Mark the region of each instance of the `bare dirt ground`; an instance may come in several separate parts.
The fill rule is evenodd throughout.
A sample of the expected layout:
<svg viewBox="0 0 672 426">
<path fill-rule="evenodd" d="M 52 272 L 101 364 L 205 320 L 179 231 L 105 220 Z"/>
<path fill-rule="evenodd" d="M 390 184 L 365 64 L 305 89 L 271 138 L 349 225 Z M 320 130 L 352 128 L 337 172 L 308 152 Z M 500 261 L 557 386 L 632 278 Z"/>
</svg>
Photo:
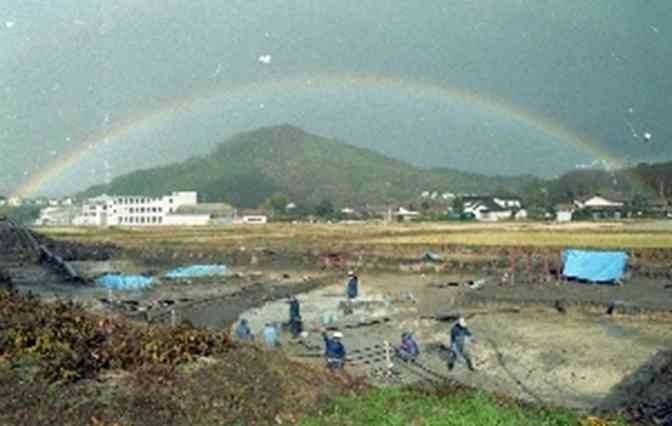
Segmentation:
<svg viewBox="0 0 672 426">
<path fill-rule="evenodd" d="M 352 315 L 346 315 L 338 306 L 343 299 L 344 283 L 337 280 L 332 285 L 300 296 L 304 321 L 311 334 L 299 345 L 287 337 L 284 342 L 288 352 L 309 360 L 318 359 L 322 344 L 318 331 L 325 314 L 335 320 L 331 326 L 340 328 L 345 334 L 344 342 L 353 358 L 349 368 L 357 374 L 370 375 L 374 382 L 387 383 L 374 376 L 385 368 L 384 340 L 398 345 L 401 331 L 414 330 L 423 350 L 420 361 L 427 369 L 452 380 L 530 401 L 589 410 L 602 407 L 622 407 L 629 397 L 615 391 L 626 382 L 645 383 L 653 378 L 646 365 L 657 353 L 672 346 L 672 317 L 664 315 L 654 319 L 637 316 L 610 316 L 602 312 L 574 307 L 562 314 L 550 305 L 495 303 L 480 306 L 465 302 L 465 294 L 471 292 L 463 287 L 437 289 L 431 286 L 439 279 L 447 281 L 457 278 L 453 276 L 435 276 L 380 274 L 362 276 L 363 294 Z M 476 362 L 477 372 L 471 373 L 462 365 L 449 373 L 438 345 L 449 342 L 449 332 L 453 322 L 436 321 L 429 316 L 460 312 L 469 317 L 469 325 L 476 339 L 468 346 Z M 288 319 L 287 305 L 281 300 L 243 313 L 256 331 L 267 321 L 282 322 Z M 393 384 L 427 382 L 438 379 L 430 374 L 397 362 Z M 574 293 L 594 291 L 589 287 L 580 287 Z M 362 325 L 377 319 L 378 324 Z"/>
<path fill-rule="evenodd" d="M 170 268 L 191 263 L 223 262 L 232 266 L 232 275 L 199 280 L 165 281 L 145 291 L 111 292 L 91 285 L 73 285 L 26 256 L 2 257 L 0 267 L 9 272 L 17 289 L 35 292 L 46 299 L 73 298 L 94 311 L 126 314 L 136 319 L 164 322 L 187 320 L 195 325 L 227 329 L 240 317 L 248 318 L 256 334 L 267 320 L 280 324 L 289 318 L 284 296 L 299 293 L 307 339 L 295 342 L 283 334 L 283 350 L 305 362 L 321 364 L 323 345 L 318 332 L 323 325 L 343 330 L 351 358 L 348 370 L 377 384 L 434 383 L 448 379 L 527 400 L 582 409 L 623 407 L 629 403 L 630 389 L 639 388 L 647 396 L 646 385 L 656 381 L 657 370 L 653 367 L 655 356 L 672 346 L 672 289 L 665 272 L 655 278 L 636 269 L 621 287 L 571 283 L 518 271 L 513 284 L 501 278 L 507 267 L 506 253 L 517 246 L 515 232 L 521 231 L 521 244 L 530 240 L 525 232 L 555 233 L 552 226 L 522 225 L 516 228 L 492 228 L 504 233 L 510 246 L 482 249 L 475 243 L 463 251 L 451 246 L 440 252 L 445 261 L 434 265 L 414 262 L 423 252 L 422 243 L 440 250 L 443 238 L 458 239 L 465 233 L 478 232 L 477 243 L 488 240 L 488 227 L 437 227 L 442 237 L 429 228 L 414 236 L 412 227 L 395 227 L 391 236 L 369 234 L 362 246 L 381 245 L 373 262 L 355 251 L 343 263 L 338 254 L 330 255 L 323 237 L 294 242 L 282 240 L 287 251 L 276 245 L 270 250 L 257 230 L 249 240 L 238 241 L 226 231 L 231 246 L 224 249 L 215 244 L 198 247 L 201 237 L 185 232 L 187 245 L 184 249 L 175 241 L 146 257 L 137 256 L 146 244 L 143 232 L 130 233 L 123 238 L 133 238 L 129 249 L 121 249 L 110 259 L 85 260 L 77 265 L 91 277 L 103 272 L 149 273 L 159 276 Z M 466 315 L 476 339 L 469 345 L 479 371 L 470 374 L 463 365 L 448 373 L 440 344 L 447 344 L 452 321 L 440 321 L 435 318 L 460 312 Z M 425 370 L 397 363 L 390 378 L 381 377 L 387 366 L 383 342 L 398 343 L 402 331 L 414 331 L 422 347 L 421 363 Z M 348 315 L 343 308 L 345 271 L 352 267 L 360 269 L 363 293 Z M 614 224 L 576 227 L 577 234 L 590 230 L 605 234 L 611 246 L 634 241 L 628 234 L 633 225 Z M 662 258 L 654 248 L 632 261 L 638 266 L 667 271 L 668 246 Z M 666 245 L 671 238 L 666 229 L 642 227 L 641 241 L 656 235 L 655 245 Z M 609 304 L 617 301 L 631 309 L 608 315 L 606 311 Z M 477 290 L 468 289 L 463 283 L 486 278 L 485 283 Z M 564 227 L 553 241 L 561 241 L 570 228 Z M 279 241 L 288 235 L 283 231 L 272 237 Z M 321 231 L 330 238 L 338 230 Z M 159 245 L 161 235 L 153 235 Z M 113 237 L 104 244 L 115 244 Z"/>
</svg>

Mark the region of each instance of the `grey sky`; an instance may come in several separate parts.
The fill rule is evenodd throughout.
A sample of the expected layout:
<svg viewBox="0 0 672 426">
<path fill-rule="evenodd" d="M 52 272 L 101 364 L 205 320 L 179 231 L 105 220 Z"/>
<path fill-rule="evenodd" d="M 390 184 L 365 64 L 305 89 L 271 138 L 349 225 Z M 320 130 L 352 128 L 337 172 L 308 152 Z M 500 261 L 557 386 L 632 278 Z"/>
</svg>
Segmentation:
<svg viewBox="0 0 672 426">
<path fill-rule="evenodd" d="M 418 2 L 383 0 L 211 1 L 144 0 L 70 1 L 5 0 L 0 8 L 0 192 L 9 192 L 67 152 L 120 126 L 126 130 L 91 148 L 88 154 L 42 189 L 50 194 L 74 190 L 105 179 L 106 170 L 113 175 L 202 153 L 233 133 L 263 125 L 289 123 L 424 166 L 445 166 L 489 173 L 532 173 L 552 175 L 593 160 L 586 153 L 505 114 L 484 110 L 449 97 L 414 93 L 413 83 L 404 88 L 337 84 L 334 76 L 349 74 L 384 76 L 411 83 L 417 81 L 461 89 L 511 104 L 587 137 L 615 157 L 635 161 L 672 159 L 672 124 L 666 116 L 672 108 L 672 5 L 668 0 L 425 0 Z M 228 93 L 224 88 L 277 80 L 317 81 L 331 75 L 331 84 L 251 86 Z M 655 142 L 647 146 L 634 138 L 630 125 L 639 134 L 650 130 Z M 259 62 L 260 55 L 271 55 L 270 63 Z M 161 117 L 150 113 L 164 109 Z"/>
</svg>

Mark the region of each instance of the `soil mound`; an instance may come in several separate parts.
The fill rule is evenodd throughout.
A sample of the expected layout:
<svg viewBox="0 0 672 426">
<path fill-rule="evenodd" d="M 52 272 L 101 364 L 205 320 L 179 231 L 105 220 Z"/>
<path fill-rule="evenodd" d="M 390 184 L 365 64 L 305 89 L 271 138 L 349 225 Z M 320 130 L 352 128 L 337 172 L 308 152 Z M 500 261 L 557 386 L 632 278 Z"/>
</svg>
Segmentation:
<svg viewBox="0 0 672 426">
<path fill-rule="evenodd" d="M 144 325 L 121 319 L 104 319 L 88 314 L 75 305 L 64 303 L 47 304 L 16 293 L 0 290 L 0 424 L 46 424 L 57 419 L 59 424 L 138 424 L 149 425 L 264 424 L 293 423 L 301 415 L 315 412 L 323 399 L 348 392 L 352 387 L 349 379 L 288 360 L 282 353 L 252 346 L 233 344 L 227 335 L 186 326 L 173 328 Z"/>
</svg>

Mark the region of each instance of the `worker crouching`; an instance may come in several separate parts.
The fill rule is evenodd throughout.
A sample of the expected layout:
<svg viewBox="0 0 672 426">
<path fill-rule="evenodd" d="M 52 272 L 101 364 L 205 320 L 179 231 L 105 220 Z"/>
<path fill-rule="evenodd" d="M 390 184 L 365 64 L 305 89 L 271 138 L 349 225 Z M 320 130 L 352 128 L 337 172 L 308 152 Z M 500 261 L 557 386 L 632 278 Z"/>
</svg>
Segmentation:
<svg viewBox="0 0 672 426">
<path fill-rule="evenodd" d="M 344 335 L 340 332 L 334 332 L 330 338 L 325 331 L 322 334 L 325 344 L 325 348 L 326 364 L 329 369 L 343 369 L 344 367 L 346 356 L 346 350 L 341 341 Z"/>
<path fill-rule="evenodd" d="M 401 342 L 401 346 L 395 349 L 398 357 L 407 362 L 411 361 L 415 361 L 420 354 L 419 347 L 413 336 L 412 332 L 406 332 L 402 334 Z"/>
</svg>

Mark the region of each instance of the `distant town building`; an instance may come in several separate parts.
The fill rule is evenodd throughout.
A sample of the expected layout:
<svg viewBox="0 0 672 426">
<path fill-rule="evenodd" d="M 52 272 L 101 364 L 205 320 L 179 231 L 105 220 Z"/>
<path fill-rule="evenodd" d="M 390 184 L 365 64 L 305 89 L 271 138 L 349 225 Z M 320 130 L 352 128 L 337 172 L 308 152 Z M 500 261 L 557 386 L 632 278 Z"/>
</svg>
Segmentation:
<svg viewBox="0 0 672 426">
<path fill-rule="evenodd" d="M 209 224 L 211 215 L 198 213 L 184 214 L 178 212 L 179 208 L 185 206 L 194 206 L 198 204 L 196 192 L 174 192 L 169 195 L 160 197 L 138 196 L 112 196 L 104 195 L 89 199 L 83 202 L 80 213 L 73 221 L 73 225 L 80 226 L 177 226 L 196 226 Z"/>
<path fill-rule="evenodd" d="M 611 196 L 589 195 L 574 200 L 573 205 L 579 210 L 590 215 L 594 220 L 605 219 L 621 219 L 624 214 L 625 203 L 624 198 L 618 195 Z"/>
<path fill-rule="evenodd" d="M 446 192 L 442 194 L 442 198 L 445 200 L 448 200 L 456 198 L 456 195 L 450 192 Z"/>
<path fill-rule="evenodd" d="M 243 209 L 236 211 L 234 216 L 233 223 L 236 224 L 266 224 L 268 221 L 268 217 L 264 210 L 253 210 Z"/>
<path fill-rule="evenodd" d="M 81 209 L 75 206 L 50 206 L 40 210 L 40 213 L 34 224 L 36 226 L 68 226 L 73 224 L 75 218 L 81 213 Z"/>
<path fill-rule="evenodd" d="M 493 196 L 467 196 L 463 198 L 464 206 L 464 212 L 473 214 L 477 220 L 491 222 L 511 219 L 522 220 L 527 218 L 527 211 L 523 208 L 521 199 L 515 197 Z"/>
<path fill-rule="evenodd" d="M 574 205 L 568 204 L 561 204 L 556 206 L 556 222 L 568 222 L 572 220 L 574 212 L 576 209 Z"/>
<path fill-rule="evenodd" d="M 416 219 L 420 216 L 420 213 L 416 211 L 410 210 L 403 207 L 399 207 L 396 211 L 392 212 L 392 216 L 393 214 L 398 220 L 405 221 L 410 221 Z"/>
<path fill-rule="evenodd" d="M 596 195 L 588 195 L 574 200 L 574 204 L 577 208 L 582 209 L 601 210 L 608 209 L 621 208 L 625 205 L 623 201 L 614 197 L 610 199 L 602 196 Z"/>
<path fill-rule="evenodd" d="M 19 207 L 24 204 L 22 198 L 18 197 L 11 197 L 7 200 L 7 204 L 12 207 Z"/>
</svg>

